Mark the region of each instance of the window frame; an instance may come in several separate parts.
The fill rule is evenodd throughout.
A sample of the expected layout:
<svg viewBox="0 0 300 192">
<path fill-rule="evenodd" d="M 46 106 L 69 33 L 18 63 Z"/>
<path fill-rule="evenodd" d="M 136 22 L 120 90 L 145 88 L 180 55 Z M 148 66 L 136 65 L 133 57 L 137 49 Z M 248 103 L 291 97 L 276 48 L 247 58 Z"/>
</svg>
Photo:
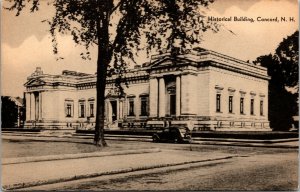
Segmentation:
<svg viewBox="0 0 300 192">
<path fill-rule="evenodd" d="M 140 116 L 148 116 L 149 114 L 149 97 L 147 96 L 140 96 L 140 111 L 141 109 L 140 114 Z M 146 102 L 146 105 L 143 105 L 143 102 Z"/>
<path fill-rule="evenodd" d="M 86 116 L 86 101 L 84 100 L 79 100 L 78 105 L 78 117 L 81 118 L 85 118 Z"/>
<path fill-rule="evenodd" d="M 245 114 L 244 111 L 245 113 L 244 106 L 245 101 L 244 97 L 241 97 L 240 100 L 240 114 Z"/>
<path fill-rule="evenodd" d="M 264 101 L 262 100 L 260 100 L 260 116 L 264 116 L 264 107 L 263 104 L 264 106 Z"/>
<path fill-rule="evenodd" d="M 128 116 L 135 116 L 135 108 L 134 110 L 135 106 L 134 97 L 130 97 L 129 99 L 128 97 Z"/>
<path fill-rule="evenodd" d="M 254 110 L 255 104 L 254 98 L 251 98 L 250 101 L 250 115 L 255 115 L 254 111 L 255 109 Z"/>
<path fill-rule="evenodd" d="M 70 118 L 74 117 L 74 101 L 72 100 L 67 99 L 66 101 L 65 99 L 65 116 L 66 118 Z M 68 107 L 68 106 L 70 106 L 70 111 Z"/>
<path fill-rule="evenodd" d="M 228 111 L 229 113 L 233 113 L 233 96 L 231 95 L 229 95 L 228 102 Z"/>
<path fill-rule="evenodd" d="M 216 96 L 216 112 L 221 112 L 221 93 L 217 93 Z"/>
<path fill-rule="evenodd" d="M 92 101 L 90 101 L 89 104 L 89 116 L 91 117 L 95 117 L 94 113 L 95 114 L 94 112 L 95 108 L 95 103 Z M 92 106 L 94 107 L 91 107 Z"/>
</svg>

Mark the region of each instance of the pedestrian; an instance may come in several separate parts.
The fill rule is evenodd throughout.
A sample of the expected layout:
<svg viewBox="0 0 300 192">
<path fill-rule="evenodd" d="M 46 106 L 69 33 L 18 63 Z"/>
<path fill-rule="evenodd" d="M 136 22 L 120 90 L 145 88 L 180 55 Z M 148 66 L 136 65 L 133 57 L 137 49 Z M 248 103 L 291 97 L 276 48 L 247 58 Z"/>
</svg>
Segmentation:
<svg viewBox="0 0 300 192">
<path fill-rule="evenodd" d="M 165 120 L 165 127 L 168 128 L 169 126 L 169 121 L 167 120 Z"/>
</svg>

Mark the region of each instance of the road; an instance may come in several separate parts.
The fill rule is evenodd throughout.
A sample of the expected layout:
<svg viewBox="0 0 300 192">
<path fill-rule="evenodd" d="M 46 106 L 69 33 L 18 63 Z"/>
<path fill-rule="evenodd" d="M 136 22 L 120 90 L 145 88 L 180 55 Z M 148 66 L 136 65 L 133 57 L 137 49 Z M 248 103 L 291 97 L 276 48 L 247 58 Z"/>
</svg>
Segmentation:
<svg viewBox="0 0 300 192">
<path fill-rule="evenodd" d="M 169 190 L 251 190 L 255 191 L 270 190 L 297 190 L 297 162 L 295 159 L 295 155 L 293 158 L 271 159 L 271 156 L 265 156 L 259 160 L 256 158 L 241 158 L 230 160 L 217 164 L 211 164 L 206 166 L 180 171 L 174 171 L 165 173 L 147 174 L 149 175 L 128 177 L 101 181 L 94 180 L 62 187 L 55 188 L 61 190 L 74 190 L 78 189 L 95 190 L 162 190 Z"/>
<path fill-rule="evenodd" d="M 212 162 L 189 168 L 178 170 L 147 171 L 143 171 L 136 173 L 116 175 L 80 180 L 69 182 L 49 185 L 38 189 L 47 190 L 138 190 L 251 190 L 255 191 L 270 190 L 289 190 L 297 190 L 298 182 L 298 150 L 294 149 L 282 149 L 243 147 L 221 146 L 205 146 L 199 147 L 186 145 L 166 144 L 157 144 L 141 142 L 126 142 L 126 145 L 156 146 L 166 150 L 178 150 L 178 154 L 182 150 L 189 150 L 210 152 L 224 152 L 230 154 L 236 154 L 239 156 L 233 158 L 215 162 Z M 120 144 L 124 142 L 113 142 Z"/>
</svg>

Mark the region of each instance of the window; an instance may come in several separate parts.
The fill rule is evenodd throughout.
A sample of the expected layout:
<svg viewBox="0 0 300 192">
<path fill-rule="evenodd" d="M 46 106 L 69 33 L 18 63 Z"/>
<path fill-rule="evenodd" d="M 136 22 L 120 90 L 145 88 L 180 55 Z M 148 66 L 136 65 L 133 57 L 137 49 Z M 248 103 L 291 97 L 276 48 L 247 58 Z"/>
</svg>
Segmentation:
<svg viewBox="0 0 300 192">
<path fill-rule="evenodd" d="M 90 117 L 94 117 L 94 103 L 91 102 L 90 105 Z"/>
<path fill-rule="evenodd" d="M 216 110 L 217 112 L 221 112 L 221 103 L 220 98 L 221 100 L 221 94 L 217 94 L 216 97 Z"/>
<path fill-rule="evenodd" d="M 95 99 L 92 97 L 93 98 L 89 98 L 88 101 L 87 112 L 87 116 L 92 117 L 94 117 L 95 111 L 94 113 L 95 107 Z"/>
<path fill-rule="evenodd" d="M 250 104 L 250 114 L 253 115 L 254 115 L 254 99 L 249 100 L 251 101 Z"/>
<path fill-rule="evenodd" d="M 232 113 L 233 111 L 233 96 L 229 96 L 229 113 Z"/>
<path fill-rule="evenodd" d="M 129 101 L 129 116 L 134 116 L 134 98 L 130 98 Z"/>
<path fill-rule="evenodd" d="M 263 112 L 263 100 L 261 100 L 260 103 L 260 115 L 263 116 L 264 115 Z"/>
<path fill-rule="evenodd" d="M 67 104 L 67 108 L 66 117 L 71 117 L 72 115 L 71 110 L 72 112 L 72 105 L 71 104 Z"/>
<path fill-rule="evenodd" d="M 244 114 L 244 98 L 240 98 L 240 114 Z"/>
<path fill-rule="evenodd" d="M 144 97 L 146 96 L 140 98 L 141 100 L 141 116 L 148 116 L 148 97 Z"/>
<path fill-rule="evenodd" d="M 73 117 L 73 101 L 71 100 L 65 100 L 65 113 L 66 117 Z"/>
<path fill-rule="evenodd" d="M 80 101 L 79 104 L 79 116 L 80 118 L 84 118 L 85 116 L 85 101 Z"/>
</svg>

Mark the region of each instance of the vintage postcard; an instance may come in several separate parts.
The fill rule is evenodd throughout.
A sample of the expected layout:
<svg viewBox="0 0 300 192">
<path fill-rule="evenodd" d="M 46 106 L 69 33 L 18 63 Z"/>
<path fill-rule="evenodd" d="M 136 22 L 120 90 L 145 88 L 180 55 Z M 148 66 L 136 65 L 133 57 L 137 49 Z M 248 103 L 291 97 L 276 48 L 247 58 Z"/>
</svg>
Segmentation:
<svg viewBox="0 0 300 192">
<path fill-rule="evenodd" d="M 299 69 L 299 22 L 298 1 L 294 0 L 59 0 L 3 0 L 1 4 L 1 113 L 2 161 L 1 188 L 6 191 L 24 190 L 63 191 L 149 190 L 194 191 L 298 191 L 299 89 L 298 73 Z"/>
</svg>

